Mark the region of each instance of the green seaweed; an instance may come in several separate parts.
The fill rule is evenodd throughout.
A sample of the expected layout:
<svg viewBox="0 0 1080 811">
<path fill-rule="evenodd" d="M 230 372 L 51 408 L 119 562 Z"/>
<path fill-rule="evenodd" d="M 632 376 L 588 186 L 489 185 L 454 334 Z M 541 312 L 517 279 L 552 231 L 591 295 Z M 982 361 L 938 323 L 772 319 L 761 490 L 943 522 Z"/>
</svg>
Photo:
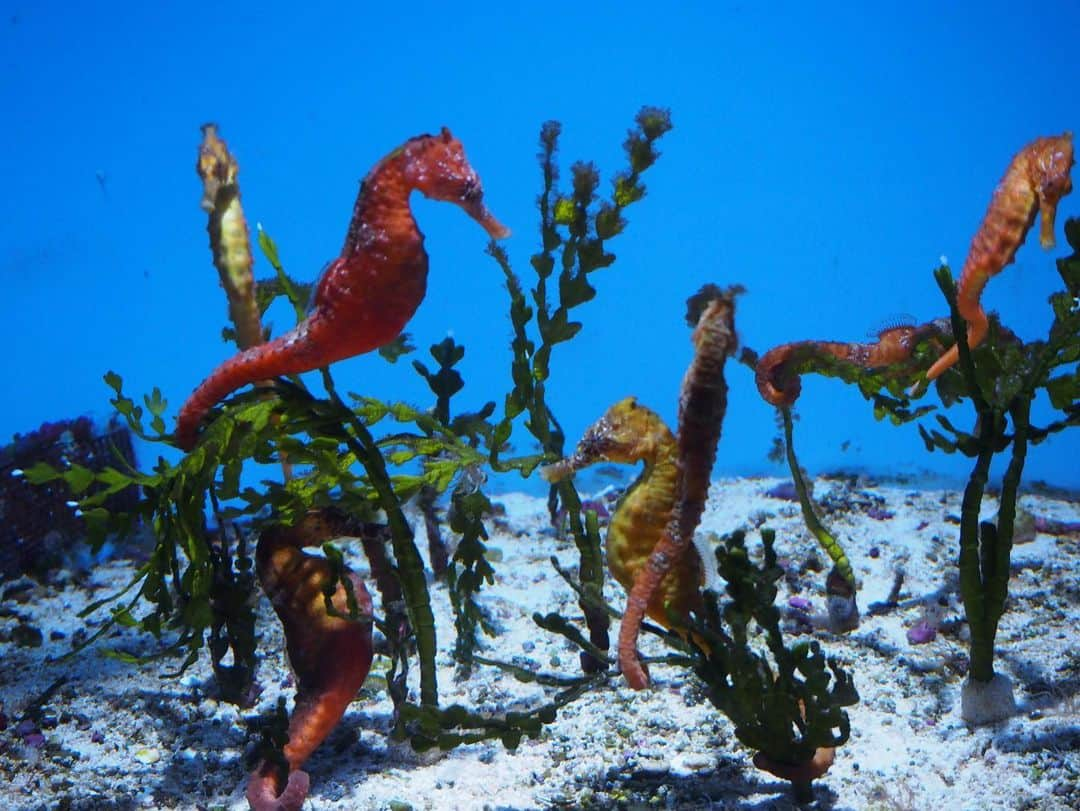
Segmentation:
<svg viewBox="0 0 1080 811">
<path fill-rule="evenodd" d="M 538 202 L 541 220 L 541 250 L 530 258 L 536 279 L 530 306 L 505 251 L 493 242 L 487 249 L 503 271 L 510 298 L 510 315 L 513 330 L 511 376 L 514 388 L 506 395 L 503 419 L 495 426 L 491 444 L 491 467 L 498 472 L 516 469 L 527 475 L 541 462 L 563 458 L 566 435 L 546 402 L 546 389 L 554 347 L 573 338 L 583 325 L 570 317 L 573 310 L 596 296 L 589 274 L 613 264 L 616 256 L 607 250 L 607 242 L 625 229 L 624 210 L 647 194 L 641 177 L 660 157 L 655 143 L 672 128 L 669 112 L 654 106 L 641 109 L 623 145 L 629 166 L 614 177 L 610 199 L 598 200 L 599 172 L 592 163 L 578 162 L 572 165 L 572 190 L 565 194 L 558 189 L 559 169 L 555 157 L 562 126 L 551 120 L 541 128 L 539 158 L 544 182 Z M 604 570 L 598 533 L 588 533 L 581 519 L 581 500 L 570 478 L 553 485 L 549 492 L 549 508 L 554 525 L 561 506 L 567 513 L 570 531 L 580 554 L 580 581 L 599 591 L 603 586 Z M 539 443 L 543 454 L 507 463 L 498 456 L 511 435 L 513 421 L 524 412 L 526 427 Z M 593 645 L 600 650 L 609 649 L 607 615 L 582 602 Z M 604 663 L 585 653 L 581 663 L 586 672 L 602 669 Z M 533 321 L 538 340 L 529 335 Z"/>
<path fill-rule="evenodd" d="M 962 500 L 960 527 L 960 591 L 971 633 L 969 674 L 973 681 L 985 683 L 994 678 L 993 651 L 998 625 L 1006 604 L 1016 509 L 1028 445 L 1044 441 L 1050 436 L 1080 422 L 1080 304 L 1080 220 L 1067 220 L 1064 231 L 1074 253 L 1056 261 L 1065 289 L 1049 297 L 1053 317 L 1047 340 L 1022 343 L 992 331 L 983 352 L 967 349 L 966 325 L 956 309 L 956 286 L 947 268 L 939 268 L 934 276 L 948 303 L 959 348 L 959 368 L 942 377 L 942 399 L 970 400 L 975 414 L 975 431 L 964 432 L 942 417 L 937 420 L 944 432 L 919 427 L 927 450 L 957 451 L 975 460 Z M 1002 479 L 996 522 L 979 522 L 979 513 L 994 456 L 1009 451 L 1009 463 Z M 1041 390 L 1045 391 L 1052 407 L 1061 412 L 1061 418 L 1039 427 L 1030 422 L 1031 405 Z"/>
<path fill-rule="evenodd" d="M 483 520 L 493 509 L 490 500 L 480 489 L 463 484 L 452 493 L 449 515 L 450 528 L 461 536 L 447 578 L 451 601 L 454 609 L 457 634 L 454 653 L 460 668 L 460 675 L 466 678 L 471 675 L 478 630 L 489 636 L 495 636 L 495 630 L 486 613 L 476 601 L 476 596 L 484 582 L 493 585 L 495 572 L 486 555 L 487 549 L 483 542 L 488 536 Z"/>
<path fill-rule="evenodd" d="M 783 406 L 778 409 L 781 415 L 784 433 L 783 444 L 804 520 L 807 527 L 833 562 L 834 566 L 826 580 L 826 591 L 828 595 L 828 614 L 835 630 L 852 630 L 858 626 L 859 618 L 857 603 L 857 584 L 851 563 L 838 540 L 825 526 L 815 510 L 809 487 L 795 453 L 793 438 L 793 419 L 790 407 Z"/>
<path fill-rule="evenodd" d="M 717 594 L 706 590 L 703 610 L 693 628 L 708 645 L 708 652 L 698 648 L 693 659 L 693 670 L 706 684 L 709 700 L 733 721 L 738 740 L 777 763 L 798 767 L 809 762 L 819 748 L 836 748 L 847 742 L 851 728 L 844 708 L 859 701 L 852 679 L 836 659 L 825 659 L 816 640 L 785 647 L 776 603 L 776 582 L 784 576 L 774 549 L 774 531 L 762 529 L 763 560 L 759 566 L 751 560 L 742 530 L 725 536 L 716 550 L 718 570 L 726 584 L 727 601 L 722 605 Z M 797 799 L 804 801 L 812 799 L 810 783 L 793 783 Z M 761 633 L 768 655 L 755 649 Z"/>
<path fill-rule="evenodd" d="M 806 525 L 833 562 L 837 572 L 855 590 L 855 578 L 850 562 L 839 543 L 830 531 L 823 525 L 814 508 L 806 482 L 796 456 L 793 443 L 793 422 L 790 408 L 782 406 L 781 411 L 784 430 L 784 444 L 787 459 Z"/>
<path fill-rule="evenodd" d="M 492 513 L 492 504 L 479 487 L 484 479 L 479 458 L 477 463 L 460 475 L 453 490 L 447 517 L 451 530 L 460 536 L 452 559 L 448 558 L 435 505 L 439 492 L 429 484 L 420 489 L 417 502 L 426 522 L 433 573 L 446 578 L 455 615 L 456 639 L 454 651 L 461 678 L 470 676 L 478 630 L 494 636 L 494 630 L 476 599 L 482 584 L 494 584 L 494 571 L 486 556 L 484 517 Z M 495 402 L 488 402 L 478 412 L 460 414 L 451 419 L 450 398 L 464 387 L 464 380 L 454 366 L 464 358 L 465 348 L 448 337 L 430 347 L 430 354 L 438 364 L 437 370 L 431 371 L 420 361 L 413 361 L 414 368 L 425 380 L 436 397 L 433 416 L 471 447 L 476 448 L 492 432 L 487 420 L 495 409 Z"/>
<path fill-rule="evenodd" d="M 416 730 L 410 741 L 416 751 L 424 751 L 435 748 L 445 751 L 460 745 L 497 739 L 509 750 L 515 750 L 524 738 L 538 739 L 545 725 L 554 722 L 558 710 L 606 681 L 606 674 L 599 674 L 570 680 L 537 676 L 531 679 L 526 675 L 528 671 L 517 670 L 519 678 L 562 687 L 551 701 L 528 711 L 508 711 L 504 713 L 483 713 L 472 711 L 461 705 L 452 705 L 446 708 L 405 706 L 404 719 Z M 498 667 L 506 667 L 500 663 L 483 661 Z"/>
</svg>

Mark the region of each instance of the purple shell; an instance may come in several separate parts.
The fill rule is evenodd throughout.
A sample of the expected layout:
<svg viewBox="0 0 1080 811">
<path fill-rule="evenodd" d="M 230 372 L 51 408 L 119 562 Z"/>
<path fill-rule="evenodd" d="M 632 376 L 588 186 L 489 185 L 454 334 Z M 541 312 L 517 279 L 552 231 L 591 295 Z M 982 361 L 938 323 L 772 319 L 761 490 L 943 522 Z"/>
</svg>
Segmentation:
<svg viewBox="0 0 1080 811">
<path fill-rule="evenodd" d="M 587 499 L 582 502 L 582 512 L 590 509 L 595 511 L 599 519 L 606 519 L 610 517 L 609 512 L 605 504 L 601 501 L 594 499 Z"/>
<path fill-rule="evenodd" d="M 782 482 L 772 487 L 765 491 L 766 496 L 778 499 L 790 501 L 798 501 L 798 494 L 793 482 Z"/>
<path fill-rule="evenodd" d="M 908 642 L 913 645 L 920 644 L 924 644 L 933 641 L 936 637 L 937 629 L 926 620 L 921 620 L 907 630 L 906 635 Z"/>
<path fill-rule="evenodd" d="M 789 598 L 788 603 L 790 607 L 800 611 L 808 611 L 811 606 L 810 600 L 799 596 L 794 596 Z"/>
</svg>

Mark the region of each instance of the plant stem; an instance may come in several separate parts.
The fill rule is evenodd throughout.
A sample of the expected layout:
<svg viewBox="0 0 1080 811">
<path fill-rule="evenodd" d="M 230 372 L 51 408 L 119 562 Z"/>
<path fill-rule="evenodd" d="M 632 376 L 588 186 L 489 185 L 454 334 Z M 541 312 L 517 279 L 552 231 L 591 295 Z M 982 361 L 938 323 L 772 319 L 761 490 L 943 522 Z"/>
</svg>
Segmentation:
<svg viewBox="0 0 1080 811">
<path fill-rule="evenodd" d="M 855 579 L 850 562 L 839 543 L 824 526 L 816 514 L 809 493 L 809 489 L 802 474 L 793 446 L 793 423 L 790 406 L 781 406 L 780 411 L 783 419 L 786 455 L 793 481 L 800 503 L 805 524 L 834 563 L 836 570 L 855 592 Z"/>
<path fill-rule="evenodd" d="M 970 656 L 971 660 L 970 669 L 971 679 L 987 682 L 993 678 L 993 634 L 987 622 L 987 602 L 980 564 L 980 541 L 979 512 L 994 448 L 985 443 L 978 454 L 976 464 L 965 489 L 961 508 L 959 568 L 961 594 L 971 634 Z M 980 437 L 988 430 L 982 427 Z"/>
<path fill-rule="evenodd" d="M 416 635 L 418 656 L 420 660 L 420 699 L 422 705 L 438 706 L 437 674 L 435 669 L 436 633 L 422 559 L 415 545 L 412 533 L 391 483 L 384 459 L 371 433 L 341 399 L 327 369 L 321 369 L 324 385 L 331 399 L 346 417 L 356 436 L 345 435 L 344 440 L 364 466 L 390 527 L 394 554 L 401 577 L 407 615 Z"/>
</svg>

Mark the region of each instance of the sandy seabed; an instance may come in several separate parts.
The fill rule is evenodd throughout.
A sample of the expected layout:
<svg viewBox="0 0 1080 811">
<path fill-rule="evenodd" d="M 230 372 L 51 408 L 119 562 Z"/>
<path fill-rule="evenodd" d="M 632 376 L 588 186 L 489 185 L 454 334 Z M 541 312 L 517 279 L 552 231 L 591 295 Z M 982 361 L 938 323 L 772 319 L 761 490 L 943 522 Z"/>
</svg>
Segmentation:
<svg viewBox="0 0 1080 811">
<path fill-rule="evenodd" d="M 855 631 L 840 637 L 818 627 L 812 635 L 853 674 L 862 701 L 849 709 L 852 733 L 827 776 L 816 783 L 817 807 L 827 809 L 1080 809 L 1080 535 L 1066 527 L 1060 534 L 1039 533 L 1013 550 L 1009 606 L 998 633 L 996 666 L 1014 682 L 1018 715 L 992 726 L 971 730 L 958 716 L 967 651 L 965 625 L 956 586 L 959 493 L 852 477 L 818 479 L 814 489 L 827 523 L 844 544 L 859 580 L 862 621 Z M 169 664 L 133 666 L 99 655 L 104 646 L 149 653 L 155 642 L 123 628 L 68 663 L 51 661 L 68 650 L 77 629 L 101 627 L 107 608 L 85 621 L 76 616 L 83 607 L 129 582 L 133 564 L 117 559 L 83 574 L 61 570 L 45 584 L 23 581 L 0 585 L 0 716 L 0 808 L 15 811 L 38 809 L 241 809 L 254 721 L 292 691 L 280 630 L 265 598 L 260 603 L 262 694 L 250 711 L 217 701 L 206 657 L 180 678 L 161 678 Z M 513 753 L 494 742 L 462 746 L 448 753 L 419 755 L 386 737 L 392 705 L 378 677 L 370 680 L 335 731 L 305 766 L 313 783 L 305 809 L 778 809 L 793 808 L 786 785 L 754 767 L 727 719 L 710 705 L 698 680 L 680 669 L 653 665 L 651 688 L 635 693 L 614 673 L 608 683 L 563 709 L 538 740 L 525 740 Z M 535 626 L 535 611 L 581 618 L 575 595 L 549 563 L 553 554 L 568 568 L 577 565 L 576 549 L 550 529 L 544 500 L 510 493 L 495 499 L 506 511 L 488 525 L 497 581 L 480 598 L 501 631 L 484 642 L 483 655 L 544 672 L 575 674 L 578 655 L 568 642 Z M 777 551 L 790 564 L 777 601 L 788 611 L 791 597 L 809 599 L 811 614 L 824 610 L 824 573 L 803 564 L 823 557 L 805 529 L 797 504 L 766 495 L 779 479 L 741 478 L 714 482 L 700 533 L 721 533 L 761 522 L 777 530 Z M 550 699 L 550 692 L 491 667 L 479 667 L 467 682 L 454 681 L 452 614 L 445 586 L 433 583 L 432 596 L 439 636 L 440 702 L 485 710 L 530 709 Z M 1074 497 L 1028 493 L 1021 506 L 1049 522 L 1080 522 L 1080 504 Z M 892 590 L 898 571 L 904 576 L 897 606 L 880 614 L 866 611 Z M 932 642 L 909 643 L 906 631 L 924 618 L 939 629 Z M 19 723 L 27 707 L 60 680 L 31 723 Z M 39 648 L 18 644 L 27 625 L 42 631 Z M 357 544 L 343 543 L 356 571 L 367 571 Z M 660 655 L 663 643 L 646 634 L 642 652 Z M 610 583 L 606 597 L 619 609 L 625 600 L 620 588 Z M 373 674 L 383 673 L 386 660 L 376 657 Z M 792 616 L 785 630 L 808 627 Z M 988 498 L 984 518 L 997 508 Z M 417 545 L 425 547 L 421 520 Z"/>
</svg>

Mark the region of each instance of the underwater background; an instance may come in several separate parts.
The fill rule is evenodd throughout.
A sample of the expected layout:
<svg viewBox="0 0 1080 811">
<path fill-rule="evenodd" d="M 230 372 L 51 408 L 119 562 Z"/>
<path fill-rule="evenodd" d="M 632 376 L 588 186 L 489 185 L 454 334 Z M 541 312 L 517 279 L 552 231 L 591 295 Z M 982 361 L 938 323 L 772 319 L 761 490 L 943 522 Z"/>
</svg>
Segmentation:
<svg viewBox="0 0 1080 811">
<path fill-rule="evenodd" d="M 794 3 L 575 4 L 361 3 L 98 4 L 5 2 L 0 20 L 0 174 L 5 182 L 0 258 L 9 343 L 0 383 L 0 443 L 47 420 L 110 415 L 105 371 L 122 374 L 129 396 L 161 387 L 172 417 L 192 389 L 234 349 L 221 340 L 227 306 L 212 265 L 194 165 L 202 123 L 214 121 L 238 158 L 246 217 L 273 235 L 288 273 L 311 281 L 340 250 L 360 179 L 379 158 L 410 136 L 450 126 L 484 181 L 486 203 L 514 232 L 504 245 L 522 276 L 537 245 L 538 131 L 544 120 L 561 120 L 560 161 L 596 160 L 605 189 L 622 162 L 624 132 L 643 103 L 670 107 L 675 128 L 660 144 L 663 156 L 648 176 L 649 197 L 626 214 L 632 225 L 612 247 L 619 260 L 591 278 L 598 297 L 575 312 L 585 329 L 554 352 L 547 398 L 571 442 L 614 401 L 632 393 L 674 425 L 678 386 L 691 355 L 684 300 L 706 282 L 746 285 L 737 320 L 741 340 L 759 352 L 784 342 L 814 337 L 858 341 L 899 320 L 920 323 L 948 312 L 931 272 L 945 256 L 956 275 L 1008 160 L 1033 138 L 1077 128 L 1080 110 L 1076 44 L 1080 4 L 1047 2 L 1028 9 L 1013 3 L 798 4 Z M 407 328 L 420 360 L 448 333 L 464 346 L 462 410 L 501 400 L 511 385 L 509 300 L 498 265 L 484 253 L 485 237 L 459 210 L 416 197 L 412 200 L 431 260 L 427 298 Z M 843 466 L 881 474 L 968 476 L 970 459 L 927 452 L 913 424 L 898 428 L 874 421 L 870 404 L 841 382 L 807 375 L 800 403 L 799 459 L 814 474 Z M 1046 297 L 1062 285 L 1052 261 L 1065 253 L 1063 222 L 1080 214 L 1080 191 L 1060 204 L 1055 250 L 1043 252 L 1033 236 L 987 289 L 982 301 L 1025 341 L 1045 337 L 1051 317 Z M 784 473 L 766 457 L 778 429 L 748 370 L 729 372 L 730 402 L 716 474 Z M 407 361 L 391 365 L 374 353 L 335 366 L 341 389 L 427 406 L 432 393 Z M 1066 431 L 1029 450 L 1025 480 L 1080 487 L 1080 436 Z M 292 324 L 292 314 L 284 303 L 267 316 L 277 335 Z M 256 278 L 273 275 L 257 252 Z M 514 476 L 501 486 L 540 489 Z"/>
</svg>

